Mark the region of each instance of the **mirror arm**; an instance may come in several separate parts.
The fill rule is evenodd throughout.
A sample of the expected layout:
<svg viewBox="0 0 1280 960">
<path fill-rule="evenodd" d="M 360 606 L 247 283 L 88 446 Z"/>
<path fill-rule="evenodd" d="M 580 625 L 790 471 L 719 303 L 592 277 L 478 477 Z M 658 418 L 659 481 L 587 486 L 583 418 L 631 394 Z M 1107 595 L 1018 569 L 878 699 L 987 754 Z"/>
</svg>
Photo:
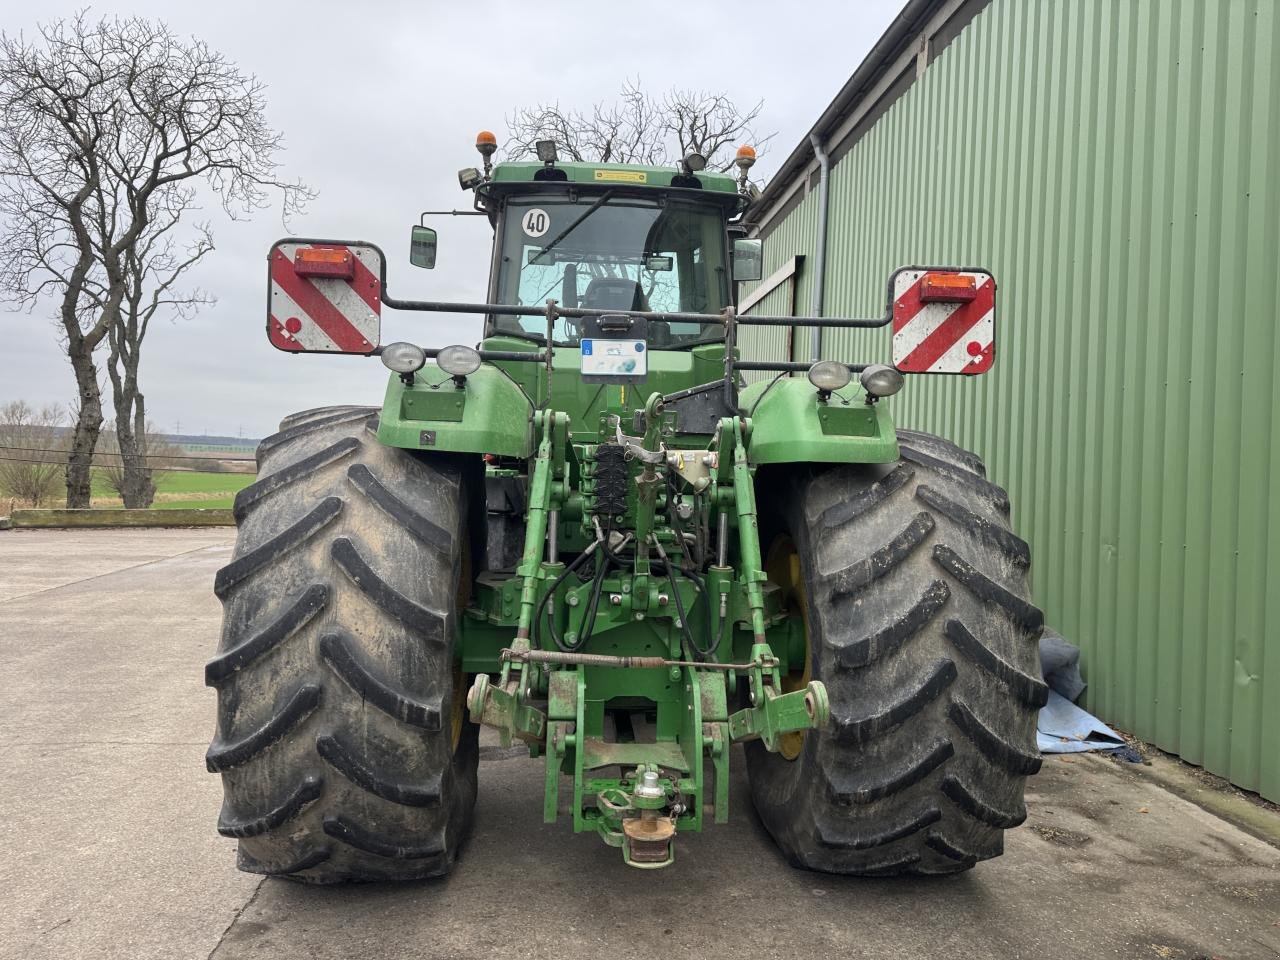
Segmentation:
<svg viewBox="0 0 1280 960">
<path fill-rule="evenodd" d="M 475 210 L 461 210 L 453 209 L 451 210 L 433 210 L 423 211 L 420 216 L 419 226 L 426 226 L 424 221 L 427 216 L 439 215 L 462 216 L 483 216 L 487 215 L 483 211 Z"/>
</svg>

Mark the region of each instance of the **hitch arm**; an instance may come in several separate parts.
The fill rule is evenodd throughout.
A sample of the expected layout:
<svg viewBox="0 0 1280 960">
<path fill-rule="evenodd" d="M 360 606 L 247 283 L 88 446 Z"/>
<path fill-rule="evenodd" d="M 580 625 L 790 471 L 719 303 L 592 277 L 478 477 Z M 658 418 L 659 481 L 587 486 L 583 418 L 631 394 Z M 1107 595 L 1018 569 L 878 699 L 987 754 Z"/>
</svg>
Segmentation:
<svg viewBox="0 0 1280 960">
<path fill-rule="evenodd" d="M 823 728 L 829 719 L 829 704 L 825 687 L 820 681 L 812 681 L 805 688 L 784 694 L 776 693 L 769 687 L 765 687 L 765 696 L 757 705 L 736 712 L 729 717 L 730 740 L 737 742 L 760 739 L 770 751 L 777 751 L 779 737 L 784 733 Z"/>
</svg>

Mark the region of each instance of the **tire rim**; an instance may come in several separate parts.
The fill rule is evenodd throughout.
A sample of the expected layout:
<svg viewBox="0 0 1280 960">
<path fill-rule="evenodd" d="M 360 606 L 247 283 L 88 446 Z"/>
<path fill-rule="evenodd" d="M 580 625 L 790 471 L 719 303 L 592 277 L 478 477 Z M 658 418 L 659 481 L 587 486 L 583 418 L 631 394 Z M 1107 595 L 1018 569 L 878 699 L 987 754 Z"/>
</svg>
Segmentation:
<svg viewBox="0 0 1280 960">
<path fill-rule="evenodd" d="M 781 686 L 784 693 L 802 689 L 812 680 L 811 636 L 807 600 L 800 557 L 791 536 L 781 533 L 772 542 L 767 554 L 765 569 L 769 579 L 780 588 L 783 601 L 789 611 L 799 612 L 804 627 L 805 647 L 804 665 L 801 673 L 789 672 L 781 677 Z M 807 732 L 802 730 L 782 734 L 778 741 L 778 752 L 785 760 L 793 761 L 801 754 Z"/>
<path fill-rule="evenodd" d="M 451 752 L 456 754 L 461 738 L 462 725 L 466 720 L 467 676 L 463 673 L 461 662 L 455 657 L 452 675 L 451 720 Z M 461 550 L 460 563 L 461 567 L 456 596 L 455 612 L 456 622 L 459 624 L 469 604 L 471 593 L 471 554 L 469 540 L 464 536 Z M 457 646 L 457 630 L 455 626 L 455 654 Z"/>
</svg>

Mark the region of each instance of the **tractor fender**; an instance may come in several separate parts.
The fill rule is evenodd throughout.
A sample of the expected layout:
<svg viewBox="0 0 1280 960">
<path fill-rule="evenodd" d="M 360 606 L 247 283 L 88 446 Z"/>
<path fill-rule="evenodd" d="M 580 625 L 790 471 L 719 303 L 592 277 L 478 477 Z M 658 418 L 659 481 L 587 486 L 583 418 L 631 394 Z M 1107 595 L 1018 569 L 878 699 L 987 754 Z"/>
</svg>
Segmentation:
<svg viewBox="0 0 1280 960">
<path fill-rule="evenodd" d="M 895 428 L 884 402 L 869 404 L 856 383 L 835 392 L 824 402 L 820 400 L 816 389 L 803 377 L 783 377 L 774 381 L 762 381 L 746 387 L 740 394 L 740 408 L 751 423 L 748 456 L 753 465 L 796 462 L 831 463 L 894 463 L 899 457 Z"/>
<path fill-rule="evenodd" d="M 429 361 L 415 376 L 412 385 L 406 385 L 397 374 L 389 378 L 377 437 L 385 446 L 443 452 L 480 453 L 526 458 L 533 454 L 535 446 L 531 425 L 532 404 L 529 398 L 512 380 L 490 365 L 483 365 L 460 384 Z"/>
</svg>

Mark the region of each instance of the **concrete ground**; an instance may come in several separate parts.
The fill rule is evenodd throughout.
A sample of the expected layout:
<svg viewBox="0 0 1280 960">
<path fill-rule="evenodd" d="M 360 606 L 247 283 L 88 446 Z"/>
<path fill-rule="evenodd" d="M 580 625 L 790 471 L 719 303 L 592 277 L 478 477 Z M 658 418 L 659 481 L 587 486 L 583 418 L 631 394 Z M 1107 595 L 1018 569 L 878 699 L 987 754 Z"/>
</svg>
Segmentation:
<svg viewBox="0 0 1280 960">
<path fill-rule="evenodd" d="M 950 880 L 849 880 L 786 867 L 753 817 L 741 777 L 733 785 L 733 823 L 681 839 L 677 865 L 648 874 L 624 868 L 618 853 L 591 837 L 540 823 L 541 774 L 538 763 L 486 750 L 474 836 L 454 877 L 435 883 L 317 889 L 241 874 L 234 869 L 234 843 L 214 833 L 221 788 L 201 760 L 213 727 L 213 693 L 202 686 L 202 665 L 215 646 L 220 611 L 211 590 L 214 572 L 229 557 L 233 531 L 25 531 L 0 535 L 0 958 L 319 958 L 626 957 L 1267 958 L 1280 958 L 1280 851 L 1160 787 L 1140 773 L 1097 758 L 1050 759 L 1029 786 L 1027 825 L 1009 834 L 1006 856 Z"/>
</svg>

